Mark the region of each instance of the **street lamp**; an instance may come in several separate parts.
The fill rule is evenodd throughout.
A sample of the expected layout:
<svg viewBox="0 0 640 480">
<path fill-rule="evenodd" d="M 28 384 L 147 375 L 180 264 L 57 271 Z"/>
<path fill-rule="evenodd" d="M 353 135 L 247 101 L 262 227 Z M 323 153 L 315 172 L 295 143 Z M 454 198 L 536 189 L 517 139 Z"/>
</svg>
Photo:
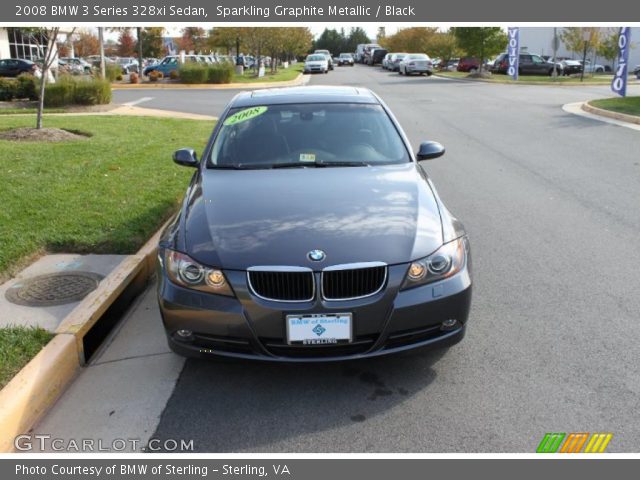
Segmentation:
<svg viewBox="0 0 640 480">
<path fill-rule="evenodd" d="M 582 35 L 584 43 L 583 60 L 582 65 L 581 78 L 581 82 L 583 81 L 585 68 L 586 66 L 586 60 L 587 50 L 588 44 L 591 38 L 591 31 L 587 29 L 584 29 Z"/>
</svg>

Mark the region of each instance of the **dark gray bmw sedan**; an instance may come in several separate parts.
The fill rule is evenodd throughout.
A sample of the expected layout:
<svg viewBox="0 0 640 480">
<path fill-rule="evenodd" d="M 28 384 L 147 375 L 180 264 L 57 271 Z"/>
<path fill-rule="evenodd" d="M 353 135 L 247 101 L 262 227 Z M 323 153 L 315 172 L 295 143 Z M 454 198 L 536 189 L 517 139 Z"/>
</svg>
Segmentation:
<svg viewBox="0 0 640 480">
<path fill-rule="evenodd" d="M 419 162 L 441 156 L 445 149 L 436 142 L 423 142 L 415 156 L 402 129 L 383 101 L 368 89 L 338 87 L 299 87 L 240 93 L 227 105 L 200 159 L 190 148 L 174 152 L 175 163 L 195 168 L 180 211 L 161 238 L 158 256 L 158 299 L 170 347 L 181 355 L 208 357 L 216 355 L 275 361 L 318 361 L 343 360 L 381 355 L 418 347 L 449 346 L 463 339 L 471 301 L 471 267 L 469 243 L 463 225 L 448 212 Z"/>
</svg>

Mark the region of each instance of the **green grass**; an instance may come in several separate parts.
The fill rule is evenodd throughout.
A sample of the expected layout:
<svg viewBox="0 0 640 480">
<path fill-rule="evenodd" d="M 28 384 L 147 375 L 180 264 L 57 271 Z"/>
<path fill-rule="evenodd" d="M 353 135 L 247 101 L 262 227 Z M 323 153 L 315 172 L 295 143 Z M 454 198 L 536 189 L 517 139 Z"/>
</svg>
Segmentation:
<svg viewBox="0 0 640 480">
<path fill-rule="evenodd" d="M 595 100 L 589 102 L 592 106 L 615 112 L 638 116 L 640 116 L 640 96 L 636 96 L 634 97 L 614 98 Z"/>
<path fill-rule="evenodd" d="M 51 339 L 53 335 L 45 330 L 40 328 L 24 327 L 6 327 L 0 329 L 0 389 L 4 387 L 13 377 L 16 373 L 26 365 Z"/>
<path fill-rule="evenodd" d="M 26 114 L 37 114 L 37 108 L 0 108 L 0 115 Z M 43 113 L 64 113 L 67 111 L 62 108 L 46 108 Z"/>
<path fill-rule="evenodd" d="M 561 84 L 569 84 L 573 85 L 586 84 L 607 84 L 611 83 L 612 76 L 606 74 L 602 75 L 600 74 L 596 75 L 586 74 L 582 83 L 579 77 L 563 76 L 555 77 L 535 75 L 524 75 L 520 76 L 518 81 L 515 81 L 506 75 L 498 74 L 494 74 L 489 78 L 481 80 L 494 83 L 508 83 L 515 84 L 538 83 Z M 468 78 L 469 74 L 465 72 L 436 72 L 436 75 L 444 77 L 462 79 Z"/>
<path fill-rule="evenodd" d="M 91 134 L 90 138 L 61 143 L 34 143 L 0 140 L 0 246 L 0 277 L 10 274 L 28 258 L 40 252 L 101 253 L 129 254 L 135 252 L 175 210 L 194 170 L 175 165 L 170 158 L 176 148 L 190 146 L 201 152 L 213 127 L 212 122 L 195 120 L 115 116 L 44 117 L 44 126 L 77 130 Z M 0 130 L 34 126 L 34 118 L 26 116 L 1 116 Z"/>
<path fill-rule="evenodd" d="M 265 76 L 260 78 L 256 77 L 253 70 L 246 70 L 242 76 L 236 74 L 235 73 L 231 83 L 254 83 L 288 81 L 294 80 L 302 72 L 304 65 L 301 61 L 295 65 L 291 65 L 288 69 L 279 68 L 276 74 L 272 75 L 270 72 L 270 68 L 265 68 Z"/>
</svg>

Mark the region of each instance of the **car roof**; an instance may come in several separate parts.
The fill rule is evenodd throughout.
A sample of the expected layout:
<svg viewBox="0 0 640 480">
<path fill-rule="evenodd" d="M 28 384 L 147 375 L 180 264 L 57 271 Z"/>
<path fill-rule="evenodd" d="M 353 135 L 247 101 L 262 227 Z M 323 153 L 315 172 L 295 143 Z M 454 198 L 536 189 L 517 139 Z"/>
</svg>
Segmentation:
<svg viewBox="0 0 640 480">
<path fill-rule="evenodd" d="M 231 102 L 231 108 L 284 104 L 317 103 L 346 103 L 379 104 L 380 102 L 373 92 L 365 88 L 328 86 L 302 86 L 300 87 L 291 87 L 268 89 L 264 89 L 239 93 Z"/>
</svg>

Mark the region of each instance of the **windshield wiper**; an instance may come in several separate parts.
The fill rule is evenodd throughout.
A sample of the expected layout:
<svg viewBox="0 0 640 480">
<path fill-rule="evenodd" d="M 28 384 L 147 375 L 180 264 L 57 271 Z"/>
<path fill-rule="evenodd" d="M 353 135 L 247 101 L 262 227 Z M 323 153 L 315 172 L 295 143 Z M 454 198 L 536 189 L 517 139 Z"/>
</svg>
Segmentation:
<svg viewBox="0 0 640 480">
<path fill-rule="evenodd" d="M 341 161 L 319 162 L 315 162 L 316 167 L 353 167 L 366 166 L 370 166 L 370 164 L 366 162 L 362 161 Z"/>
</svg>

